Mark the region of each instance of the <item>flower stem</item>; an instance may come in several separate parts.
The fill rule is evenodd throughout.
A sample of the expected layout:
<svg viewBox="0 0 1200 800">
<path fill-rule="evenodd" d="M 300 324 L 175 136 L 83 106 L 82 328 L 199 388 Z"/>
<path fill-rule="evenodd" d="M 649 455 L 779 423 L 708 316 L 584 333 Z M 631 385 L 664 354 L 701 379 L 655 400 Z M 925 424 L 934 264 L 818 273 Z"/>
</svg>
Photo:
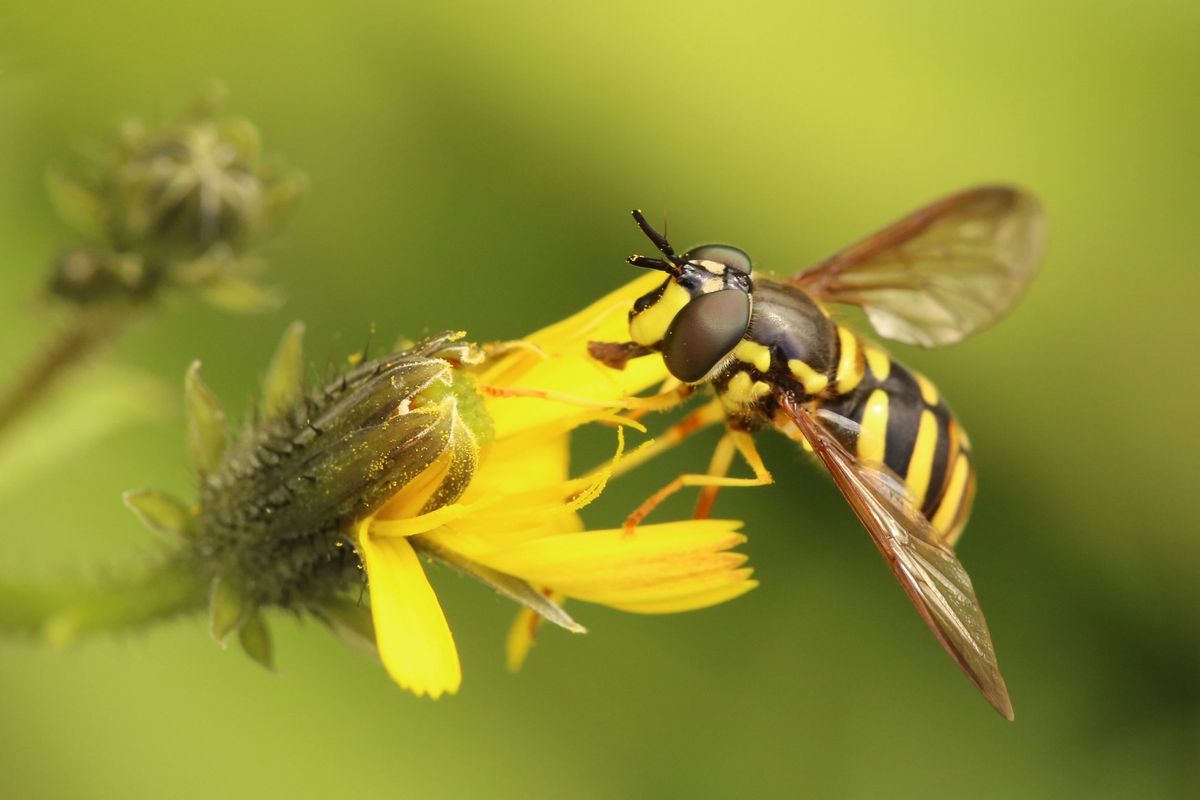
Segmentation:
<svg viewBox="0 0 1200 800">
<path fill-rule="evenodd" d="M 104 342 L 116 336 L 132 316 L 131 311 L 124 310 L 107 312 L 76 311 L 74 317 L 65 329 L 47 343 L 43 350 L 26 366 L 15 384 L 0 397 L 0 437 L 25 412 L 36 405 L 57 380 Z"/>
<path fill-rule="evenodd" d="M 76 581 L 41 585 L 17 585 L 0 581 L 0 635 L 38 637 L 56 644 L 65 644 L 85 634 L 126 632 L 141 629 L 177 616 L 202 611 L 208 604 L 208 587 L 182 559 L 166 558 L 129 574 L 108 576 Z"/>
</svg>

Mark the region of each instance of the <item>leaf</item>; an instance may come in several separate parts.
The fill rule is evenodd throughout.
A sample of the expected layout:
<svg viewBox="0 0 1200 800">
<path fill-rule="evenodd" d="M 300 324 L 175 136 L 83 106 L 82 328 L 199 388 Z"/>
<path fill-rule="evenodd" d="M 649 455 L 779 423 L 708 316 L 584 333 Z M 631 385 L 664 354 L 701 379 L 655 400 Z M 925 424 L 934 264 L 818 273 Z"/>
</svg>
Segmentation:
<svg viewBox="0 0 1200 800">
<path fill-rule="evenodd" d="M 210 631 L 215 641 L 224 646 L 229 635 L 243 625 L 255 611 L 231 583 L 219 575 L 213 582 L 210 598 Z"/>
<path fill-rule="evenodd" d="M 203 476 L 213 471 L 219 463 L 227 443 L 228 432 L 224 413 L 216 397 L 199 377 L 200 361 L 194 361 L 185 375 L 185 411 L 187 419 L 187 443 L 191 464 Z"/>
<path fill-rule="evenodd" d="M 269 420 L 281 419 L 303 399 L 303 350 L 302 345 L 305 328 L 303 323 L 297 321 L 291 324 L 281 340 L 269 366 L 264 382 L 262 404 L 264 417 Z"/>
<path fill-rule="evenodd" d="M 255 612 L 243 623 L 239 630 L 239 643 L 244 653 L 252 659 L 268 670 L 274 672 L 273 645 L 270 632 L 261 614 Z"/>
<path fill-rule="evenodd" d="M 148 528 L 159 534 L 181 537 L 188 533 L 192 516 L 186 503 L 170 494 L 156 490 L 144 488 L 126 491 L 122 498 L 125 505 L 131 509 Z"/>
</svg>

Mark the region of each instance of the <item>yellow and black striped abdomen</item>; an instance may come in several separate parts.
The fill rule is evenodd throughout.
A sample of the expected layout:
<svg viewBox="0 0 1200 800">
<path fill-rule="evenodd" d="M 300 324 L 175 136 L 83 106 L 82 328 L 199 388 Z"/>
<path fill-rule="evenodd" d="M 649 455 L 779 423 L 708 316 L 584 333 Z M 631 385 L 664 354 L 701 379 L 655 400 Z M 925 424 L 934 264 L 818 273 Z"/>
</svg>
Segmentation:
<svg viewBox="0 0 1200 800">
<path fill-rule="evenodd" d="M 913 505 L 920 509 L 950 545 L 959 537 L 969 514 L 975 487 L 975 473 L 966 434 L 932 383 L 892 359 L 842 326 L 838 326 L 839 350 L 835 375 L 829 381 L 833 395 L 816 401 L 819 407 L 857 423 L 838 432 L 844 443 L 864 463 L 884 464 L 904 482 Z"/>
</svg>

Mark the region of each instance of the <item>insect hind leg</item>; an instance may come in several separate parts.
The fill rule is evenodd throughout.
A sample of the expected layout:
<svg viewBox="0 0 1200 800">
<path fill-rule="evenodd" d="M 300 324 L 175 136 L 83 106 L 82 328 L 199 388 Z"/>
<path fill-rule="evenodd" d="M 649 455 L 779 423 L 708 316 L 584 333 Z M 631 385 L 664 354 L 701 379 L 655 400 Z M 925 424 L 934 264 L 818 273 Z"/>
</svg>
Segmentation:
<svg viewBox="0 0 1200 800">
<path fill-rule="evenodd" d="M 754 473 L 754 478 L 732 478 L 719 474 L 702 474 L 688 473 L 680 475 L 650 497 L 627 518 L 624 524 L 624 531 L 626 536 L 635 535 L 637 525 L 665 500 L 685 487 L 702 487 L 710 491 L 709 501 L 702 494 L 701 503 L 707 503 L 707 508 L 699 509 L 707 513 L 715 496 L 715 491 L 723 487 L 740 487 L 761 486 L 773 483 L 773 477 L 762 462 L 751 436 L 745 432 L 730 428 L 726 433 L 714 454 L 713 461 L 718 468 L 725 457 L 721 450 L 725 439 L 729 440 L 735 450 L 741 454 Z"/>
</svg>

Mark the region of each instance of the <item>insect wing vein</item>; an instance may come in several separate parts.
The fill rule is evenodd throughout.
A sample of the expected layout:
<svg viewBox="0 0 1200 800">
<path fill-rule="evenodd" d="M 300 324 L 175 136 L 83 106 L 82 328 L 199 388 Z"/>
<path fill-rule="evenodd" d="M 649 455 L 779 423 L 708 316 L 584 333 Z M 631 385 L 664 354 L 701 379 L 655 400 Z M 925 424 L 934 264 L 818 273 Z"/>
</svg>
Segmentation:
<svg viewBox="0 0 1200 800">
<path fill-rule="evenodd" d="M 950 549 L 937 543 L 936 533 L 921 514 L 895 492 L 896 481 L 879 469 L 861 464 L 834 437 L 815 413 L 791 398 L 783 398 L 782 405 L 834 479 L 838 487 L 868 531 L 922 618 L 948 653 L 1000 714 L 1012 720 L 1013 712 L 1004 680 L 1000 672 L 988 627 L 966 571 Z"/>
</svg>

